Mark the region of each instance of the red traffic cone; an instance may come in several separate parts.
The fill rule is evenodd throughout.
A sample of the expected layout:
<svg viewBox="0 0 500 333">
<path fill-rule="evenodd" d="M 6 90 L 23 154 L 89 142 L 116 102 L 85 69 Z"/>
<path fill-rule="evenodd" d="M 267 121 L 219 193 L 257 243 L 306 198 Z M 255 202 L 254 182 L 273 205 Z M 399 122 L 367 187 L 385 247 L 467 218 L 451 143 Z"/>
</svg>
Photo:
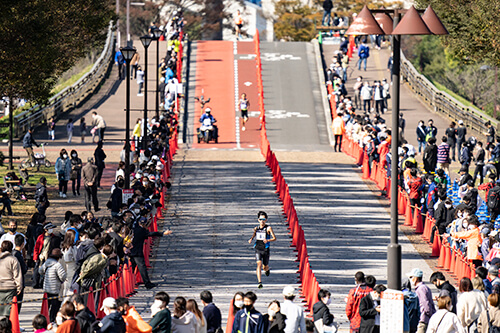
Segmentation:
<svg viewBox="0 0 500 333">
<path fill-rule="evenodd" d="M 18 297 L 14 296 L 12 301 L 13 303 L 12 304 L 9 318 L 11 322 L 12 327 L 11 330 L 12 333 L 20 333 L 20 326 L 19 322 L 18 307 L 17 298 Z"/>
<path fill-rule="evenodd" d="M 46 318 L 48 323 L 49 321 L 50 323 L 49 311 L 48 306 L 47 293 L 44 293 L 43 298 L 41 309 L 41 310 L 40 314 L 44 315 Z"/>
<path fill-rule="evenodd" d="M 88 295 L 87 302 L 87 307 L 92 313 L 96 314 L 95 304 L 95 300 L 94 293 L 92 286 L 89 291 L 90 291 Z"/>
<path fill-rule="evenodd" d="M 451 259 L 451 251 L 450 247 L 448 243 L 447 243 L 444 245 L 445 249 L 445 259 L 443 269 L 447 271 L 451 270 L 450 269 Z"/>
<path fill-rule="evenodd" d="M 437 230 L 435 231 L 434 240 L 432 246 L 432 250 L 431 257 L 438 257 L 440 253 L 440 251 L 439 240 L 440 236 Z"/>
<path fill-rule="evenodd" d="M 417 208 L 415 208 L 413 223 L 413 226 L 416 228 L 415 233 L 418 234 L 422 234 L 423 232 L 423 225 L 422 220 L 421 209 Z"/>
<path fill-rule="evenodd" d="M 450 267 L 449 271 L 451 275 L 455 275 L 456 276 L 455 272 L 456 260 L 457 254 L 455 250 L 451 249 L 451 254 L 450 252 L 451 257 L 450 262 Z"/>
<path fill-rule="evenodd" d="M 411 208 L 410 203 L 408 200 L 407 202 L 405 216 L 405 221 L 404 225 L 407 226 L 411 226 L 413 225 L 413 221 Z"/>
</svg>

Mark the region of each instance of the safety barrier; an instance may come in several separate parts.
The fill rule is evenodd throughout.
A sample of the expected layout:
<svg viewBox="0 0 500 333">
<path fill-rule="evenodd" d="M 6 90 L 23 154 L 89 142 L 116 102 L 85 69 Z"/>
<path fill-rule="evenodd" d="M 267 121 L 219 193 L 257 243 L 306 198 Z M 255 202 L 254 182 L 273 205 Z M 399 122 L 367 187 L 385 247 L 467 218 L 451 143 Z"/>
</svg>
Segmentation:
<svg viewBox="0 0 500 333">
<path fill-rule="evenodd" d="M 133 272 L 131 262 L 126 262 L 119 267 L 119 271 L 108 278 L 102 281 L 100 287 L 95 290 L 91 287 L 89 291 L 80 293 L 80 295 L 87 295 L 87 307 L 99 318 L 103 318 L 104 314 L 101 309 L 103 300 L 107 297 L 117 298 L 130 296 L 134 294 L 139 284 L 143 282 L 137 267 Z M 12 323 L 12 333 L 21 333 L 20 328 L 18 312 L 18 305 L 22 303 L 29 303 L 42 301 L 40 313 L 44 315 L 49 321 L 48 300 L 53 298 L 49 298 L 45 293 L 42 298 L 24 300 L 18 302 L 15 296 L 11 303 L 1 305 L 11 305 L 10 319 Z M 169 141 L 169 148 L 165 151 L 164 155 L 160 160 L 163 166 L 161 179 L 163 183 L 167 182 L 171 175 L 173 164 L 173 159 L 178 149 L 178 130 L 176 126 Z M 158 231 L 158 219 L 163 217 L 162 211 L 165 207 L 166 188 L 164 186 L 159 193 L 160 197 L 159 201 L 161 205 L 152 216 L 153 221 L 148 228 L 150 232 Z M 149 260 L 152 252 L 153 244 L 153 239 L 147 238 L 143 246 L 143 250 L 146 266 L 151 267 Z M 182 47 L 180 47 L 179 58 L 178 62 L 182 69 Z M 65 295 L 56 298 L 62 299 L 73 295 Z M 176 113 L 175 120 L 179 117 Z"/>
<path fill-rule="evenodd" d="M 269 141 L 267 137 L 265 115 L 263 86 L 262 83 L 262 67 L 259 40 L 259 34 L 257 30 L 254 40 L 256 59 L 258 98 L 258 102 L 260 111 L 261 131 L 261 139 L 260 144 L 261 152 L 266 160 L 266 164 L 271 171 L 276 188 L 277 193 L 283 206 L 283 212 L 287 219 L 289 232 L 292 238 L 291 244 L 297 253 L 298 271 L 302 297 L 306 303 L 306 307 L 312 315 L 312 307 L 318 300 L 318 294 L 320 287 L 315 275 L 310 265 L 305 236 L 304 232 L 300 224 L 286 181 L 281 172 L 278 160 L 271 148 Z"/>
<path fill-rule="evenodd" d="M 14 117 L 15 129 L 15 136 L 18 137 L 26 133 L 29 127 L 41 125 L 49 118 L 53 116 L 55 117 L 76 107 L 79 103 L 83 101 L 90 95 L 100 86 L 113 62 L 114 46 L 114 26 L 110 22 L 105 46 L 100 56 L 90 71 L 81 78 L 73 85 L 66 88 L 51 98 L 46 105 L 36 105 Z"/>
<path fill-rule="evenodd" d="M 450 245 L 450 240 L 439 235 L 438 231 L 432 228 L 436 221 L 427 214 L 423 215 L 420 207 L 412 206 L 407 192 L 399 187 L 398 194 L 398 214 L 405 217 L 404 226 L 413 228 L 415 233 L 421 235 L 422 239 L 431 246 L 431 257 L 438 258 L 437 268 L 447 271 L 457 281 L 463 277 L 467 277 L 471 278 L 475 276 L 475 267 L 470 260 L 465 257 L 461 251 Z M 362 178 L 374 181 L 378 188 L 383 191 L 387 191 L 387 197 L 390 198 L 391 180 L 387 175 L 385 164 L 381 157 L 381 162 L 373 161 L 371 167 L 371 173 L 368 165 L 369 161 L 367 156 L 363 149 L 358 143 L 344 135 L 342 145 L 343 152 L 356 159 L 358 165 L 363 165 L 363 171 Z M 452 185 L 448 183 L 449 189 L 452 193 L 456 193 L 458 186 L 457 184 Z"/>
</svg>

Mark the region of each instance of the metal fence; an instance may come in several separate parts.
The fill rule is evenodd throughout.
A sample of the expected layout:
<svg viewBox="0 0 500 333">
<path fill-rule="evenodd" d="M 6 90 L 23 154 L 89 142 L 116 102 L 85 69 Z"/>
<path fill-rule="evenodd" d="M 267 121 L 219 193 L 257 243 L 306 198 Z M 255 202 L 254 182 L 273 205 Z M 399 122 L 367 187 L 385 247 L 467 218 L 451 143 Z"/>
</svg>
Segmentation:
<svg viewBox="0 0 500 333">
<path fill-rule="evenodd" d="M 66 88 L 54 96 L 44 105 L 37 105 L 29 109 L 14 117 L 15 137 L 21 137 L 32 126 L 38 126 L 44 123 L 51 117 L 56 117 L 63 113 L 71 110 L 75 108 L 95 91 L 99 86 L 105 77 L 107 72 L 113 61 L 115 36 L 112 25 L 110 22 L 105 46 L 99 57 L 91 70 L 82 77 L 73 85 Z"/>
<path fill-rule="evenodd" d="M 433 108 L 435 112 L 443 114 L 450 119 L 454 121 L 463 120 L 465 125 L 472 130 L 481 134 L 487 130 L 485 123 L 489 120 L 493 126 L 498 127 L 498 121 L 472 108 L 466 106 L 448 94 L 439 90 L 426 78 L 418 72 L 401 51 L 401 78 L 408 83 L 413 92 L 419 96 L 421 100 Z"/>
</svg>

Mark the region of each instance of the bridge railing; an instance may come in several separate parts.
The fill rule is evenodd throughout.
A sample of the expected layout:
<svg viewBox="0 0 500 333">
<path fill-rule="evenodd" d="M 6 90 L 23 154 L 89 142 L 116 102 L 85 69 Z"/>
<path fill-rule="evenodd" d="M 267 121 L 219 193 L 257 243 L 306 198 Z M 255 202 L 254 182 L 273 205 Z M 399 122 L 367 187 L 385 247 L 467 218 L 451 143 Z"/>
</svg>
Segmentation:
<svg viewBox="0 0 500 333">
<path fill-rule="evenodd" d="M 56 117 L 63 113 L 75 108 L 95 91 L 100 85 L 105 77 L 107 72 L 113 61 L 115 38 L 112 25 L 110 22 L 106 42 L 104 48 L 91 70 L 79 79 L 76 83 L 71 86 L 66 88 L 54 96 L 44 105 L 36 105 L 14 117 L 15 137 L 21 137 L 32 126 L 37 126 L 43 123 L 46 123 L 47 119 L 53 116 Z"/>
<path fill-rule="evenodd" d="M 418 72 L 401 51 L 401 78 L 406 81 L 414 93 L 418 95 L 421 100 L 433 108 L 435 112 L 442 114 L 454 121 L 463 120 L 465 125 L 477 133 L 484 133 L 487 129 L 485 125 L 487 121 L 491 122 L 493 126 L 498 127 L 498 121 L 493 118 L 481 113 L 473 108 L 466 106 L 450 95 L 437 89 L 426 77 Z M 404 105 L 404 99 L 400 102 Z"/>
</svg>

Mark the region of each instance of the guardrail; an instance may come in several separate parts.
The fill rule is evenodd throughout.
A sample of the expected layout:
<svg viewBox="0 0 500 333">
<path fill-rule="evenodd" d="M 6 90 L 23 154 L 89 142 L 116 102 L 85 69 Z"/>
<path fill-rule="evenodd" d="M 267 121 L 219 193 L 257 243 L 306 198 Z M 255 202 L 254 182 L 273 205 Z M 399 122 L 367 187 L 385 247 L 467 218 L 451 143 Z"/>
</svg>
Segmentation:
<svg viewBox="0 0 500 333">
<path fill-rule="evenodd" d="M 450 119 L 454 121 L 463 120 L 465 125 L 472 130 L 482 135 L 487 131 L 485 124 L 489 120 L 493 126 L 498 128 L 499 122 L 493 118 L 481 113 L 473 108 L 466 106 L 448 94 L 439 90 L 424 76 L 417 71 L 409 60 L 408 61 L 401 51 L 401 78 L 408 83 L 413 92 L 419 96 L 422 101 L 433 107 L 435 112 L 443 114 Z"/>
<path fill-rule="evenodd" d="M 115 38 L 112 25 L 110 22 L 105 46 L 96 62 L 90 71 L 81 78 L 73 85 L 66 88 L 51 98 L 46 105 L 37 105 L 29 109 L 14 117 L 15 136 L 18 138 L 25 134 L 29 127 L 36 126 L 46 123 L 47 119 L 51 117 L 56 117 L 61 114 L 75 108 L 97 89 L 105 77 L 108 70 L 112 64 L 114 52 L 114 44 Z"/>
</svg>

